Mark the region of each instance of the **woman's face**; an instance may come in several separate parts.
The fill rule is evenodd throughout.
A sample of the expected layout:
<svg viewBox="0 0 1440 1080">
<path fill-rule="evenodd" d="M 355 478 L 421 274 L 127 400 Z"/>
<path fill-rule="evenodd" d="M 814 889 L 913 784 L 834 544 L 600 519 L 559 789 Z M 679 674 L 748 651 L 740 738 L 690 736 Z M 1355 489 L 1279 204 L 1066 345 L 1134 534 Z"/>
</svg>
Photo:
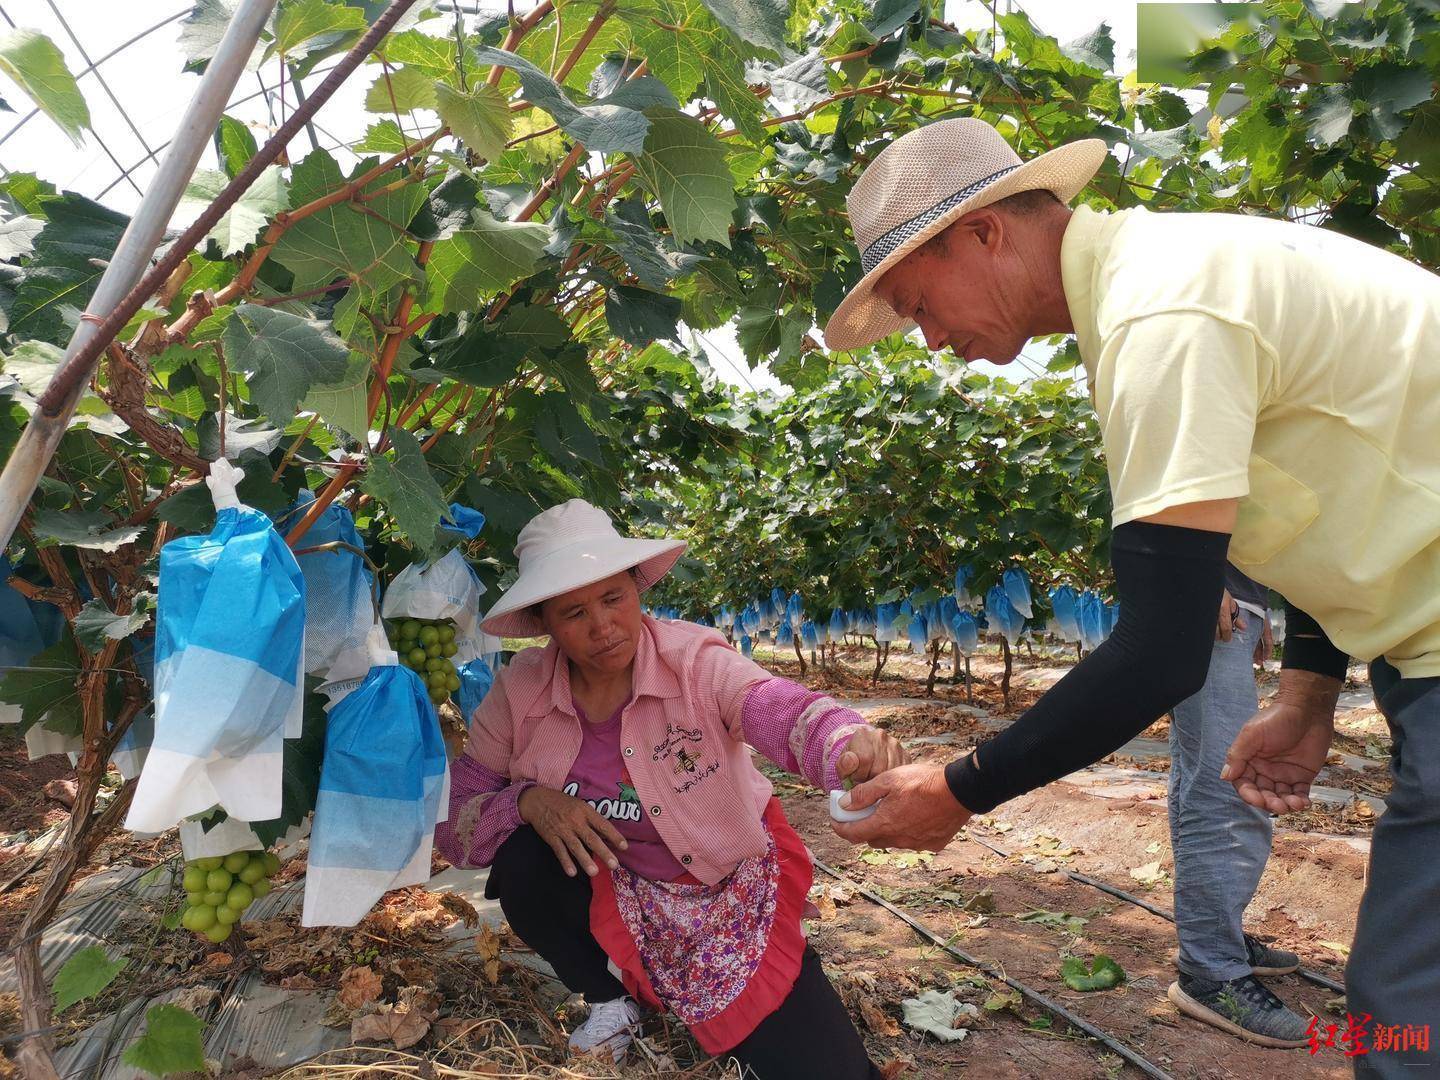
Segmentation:
<svg viewBox="0 0 1440 1080">
<path fill-rule="evenodd" d="M 546 630 L 556 642 L 562 655 L 589 674 L 612 675 L 627 670 L 634 660 L 642 624 L 642 616 L 637 585 L 628 570 L 594 584 L 571 591 L 546 601 L 541 605 L 541 618 Z"/>
</svg>

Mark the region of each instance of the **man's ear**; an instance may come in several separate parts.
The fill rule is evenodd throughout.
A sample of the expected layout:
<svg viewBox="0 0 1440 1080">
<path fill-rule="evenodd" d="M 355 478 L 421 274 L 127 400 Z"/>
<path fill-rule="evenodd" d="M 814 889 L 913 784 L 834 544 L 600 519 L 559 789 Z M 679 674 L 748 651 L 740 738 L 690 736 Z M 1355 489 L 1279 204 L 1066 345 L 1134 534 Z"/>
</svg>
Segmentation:
<svg viewBox="0 0 1440 1080">
<path fill-rule="evenodd" d="M 963 232 L 967 239 L 977 242 L 992 253 L 998 252 L 1004 241 L 1006 224 L 1004 216 L 987 207 L 973 212 L 963 219 Z"/>
</svg>

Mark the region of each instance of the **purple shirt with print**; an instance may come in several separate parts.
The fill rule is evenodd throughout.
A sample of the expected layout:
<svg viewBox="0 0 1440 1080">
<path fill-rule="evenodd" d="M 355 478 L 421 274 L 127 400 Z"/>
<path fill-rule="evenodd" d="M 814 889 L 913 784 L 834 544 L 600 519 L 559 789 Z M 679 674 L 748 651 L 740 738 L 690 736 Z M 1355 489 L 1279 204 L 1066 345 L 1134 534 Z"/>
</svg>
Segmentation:
<svg viewBox="0 0 1440 1080">
<path fill-rule="evenodd" d="M 627 840 L 628 849 L 614 852 L 622 865 L 645 878 L 656 881 L 674 881 L 688 873 L 669 850 L 646 814 L 633 786 L 621 752 L 621 717 L 624 705 L 602 724 L 591 723 L 577 702 L 574 707 L 581 720 L 582 742 L 578 755 L 567 776 L 563 791 L 586 801 Z"/>
</svg>

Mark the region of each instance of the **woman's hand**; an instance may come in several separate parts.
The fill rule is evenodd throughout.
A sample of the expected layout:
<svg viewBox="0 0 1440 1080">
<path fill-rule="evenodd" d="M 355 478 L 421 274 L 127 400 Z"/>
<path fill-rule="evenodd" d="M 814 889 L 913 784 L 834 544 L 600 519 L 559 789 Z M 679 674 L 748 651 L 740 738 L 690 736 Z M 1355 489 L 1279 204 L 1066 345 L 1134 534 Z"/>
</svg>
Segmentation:
<svg viewBox="0 0 1440 1080">
<path fill-rule="evenodd" d="M 611 850 L 612 846 L 623 851 L 629 846 L 623 836 L 589 804 L 578 798 L 550 788 L 535 786 L 523 791 L 517 803 L 518 813 L 553 850 L 567 875 L 575 877 L 577 861 L 588 876 L 596 876 L 598 869 L 592 854 L 612 870 L 620 865 Z"/>
<path fill-rule="evenodd" d="M 842 781 L 848 779 L 856 783 L 861 783 L 909 761 L 909 755 L 897 740 L 887 732 L 868 726 L 857 730 L 846 744 L 836 763 L 836 771 Z"/>
</svg>

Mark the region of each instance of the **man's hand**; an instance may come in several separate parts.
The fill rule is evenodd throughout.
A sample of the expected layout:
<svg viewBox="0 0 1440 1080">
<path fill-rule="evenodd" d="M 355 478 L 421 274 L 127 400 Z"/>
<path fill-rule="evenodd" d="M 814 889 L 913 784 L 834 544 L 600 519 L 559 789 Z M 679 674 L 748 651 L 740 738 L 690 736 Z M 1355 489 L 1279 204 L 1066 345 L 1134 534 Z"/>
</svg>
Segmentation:
<svg viewBox="0 0 1440 1080">
<path fill-rule="evenodd" d="M 1259 713 L 1241 729 L 1227 755 L 1221 778 L 1232 782 L 1241 798 L 1250 804 L 1277 814 L 1308 807 L 1310 785 L 1325 763 L 1333 735 L 1334 708 L 1340 689 L 1340 680 L 1288 668 L 1283 671 L 1277 700 Z"/>
<path fill-rule="evenodd" d="M 845 803 L 848 809 L 861 809 L 883 799 L 877 811 L 865 820 L 847 823 L 831 822 L 834 831 L 847 841 L 875 846 L 935 851 L 942 850 L 971 817 L 971 812 L 956 801 L 947 784 L 942 765 L 905 764 L 885 772 L 851 790 Z"/>
<path fill-rule="evenodd" d="M 857 783 L 868 780 L 909 761 L 909 755 L 897 740 L 886 731 L 867 726 L 857 731 L 849 738 L 836 764 L 836 772 L 842 780 L 850 779 Z"/>
<path fill-rule="evenodd" d="M 612 870 L 618 867 L 618 861 L 610 850 L 610 845 L 623 851 L 628 847 L 627 842 L 614 826 L 585 801 L 550 788 L 534 786 L 522 793 L 517 804 L 518 813 L 554 851 L 566 874 L 572 877 L 576 876 L 576 861 L 592 878 L 599 872 L 591 853 Z"/>
<path fill-rule="evenodd" d="M 1226 642 L 1231 640 L 1235 631 L 1239 630 L 1243 631 L 1247 625 L 1238 604 L 1227 590 L 1222 590 L 1222 597 L 1217 621 L 1216 634 L 1216 640 Z"/>
</svg>

